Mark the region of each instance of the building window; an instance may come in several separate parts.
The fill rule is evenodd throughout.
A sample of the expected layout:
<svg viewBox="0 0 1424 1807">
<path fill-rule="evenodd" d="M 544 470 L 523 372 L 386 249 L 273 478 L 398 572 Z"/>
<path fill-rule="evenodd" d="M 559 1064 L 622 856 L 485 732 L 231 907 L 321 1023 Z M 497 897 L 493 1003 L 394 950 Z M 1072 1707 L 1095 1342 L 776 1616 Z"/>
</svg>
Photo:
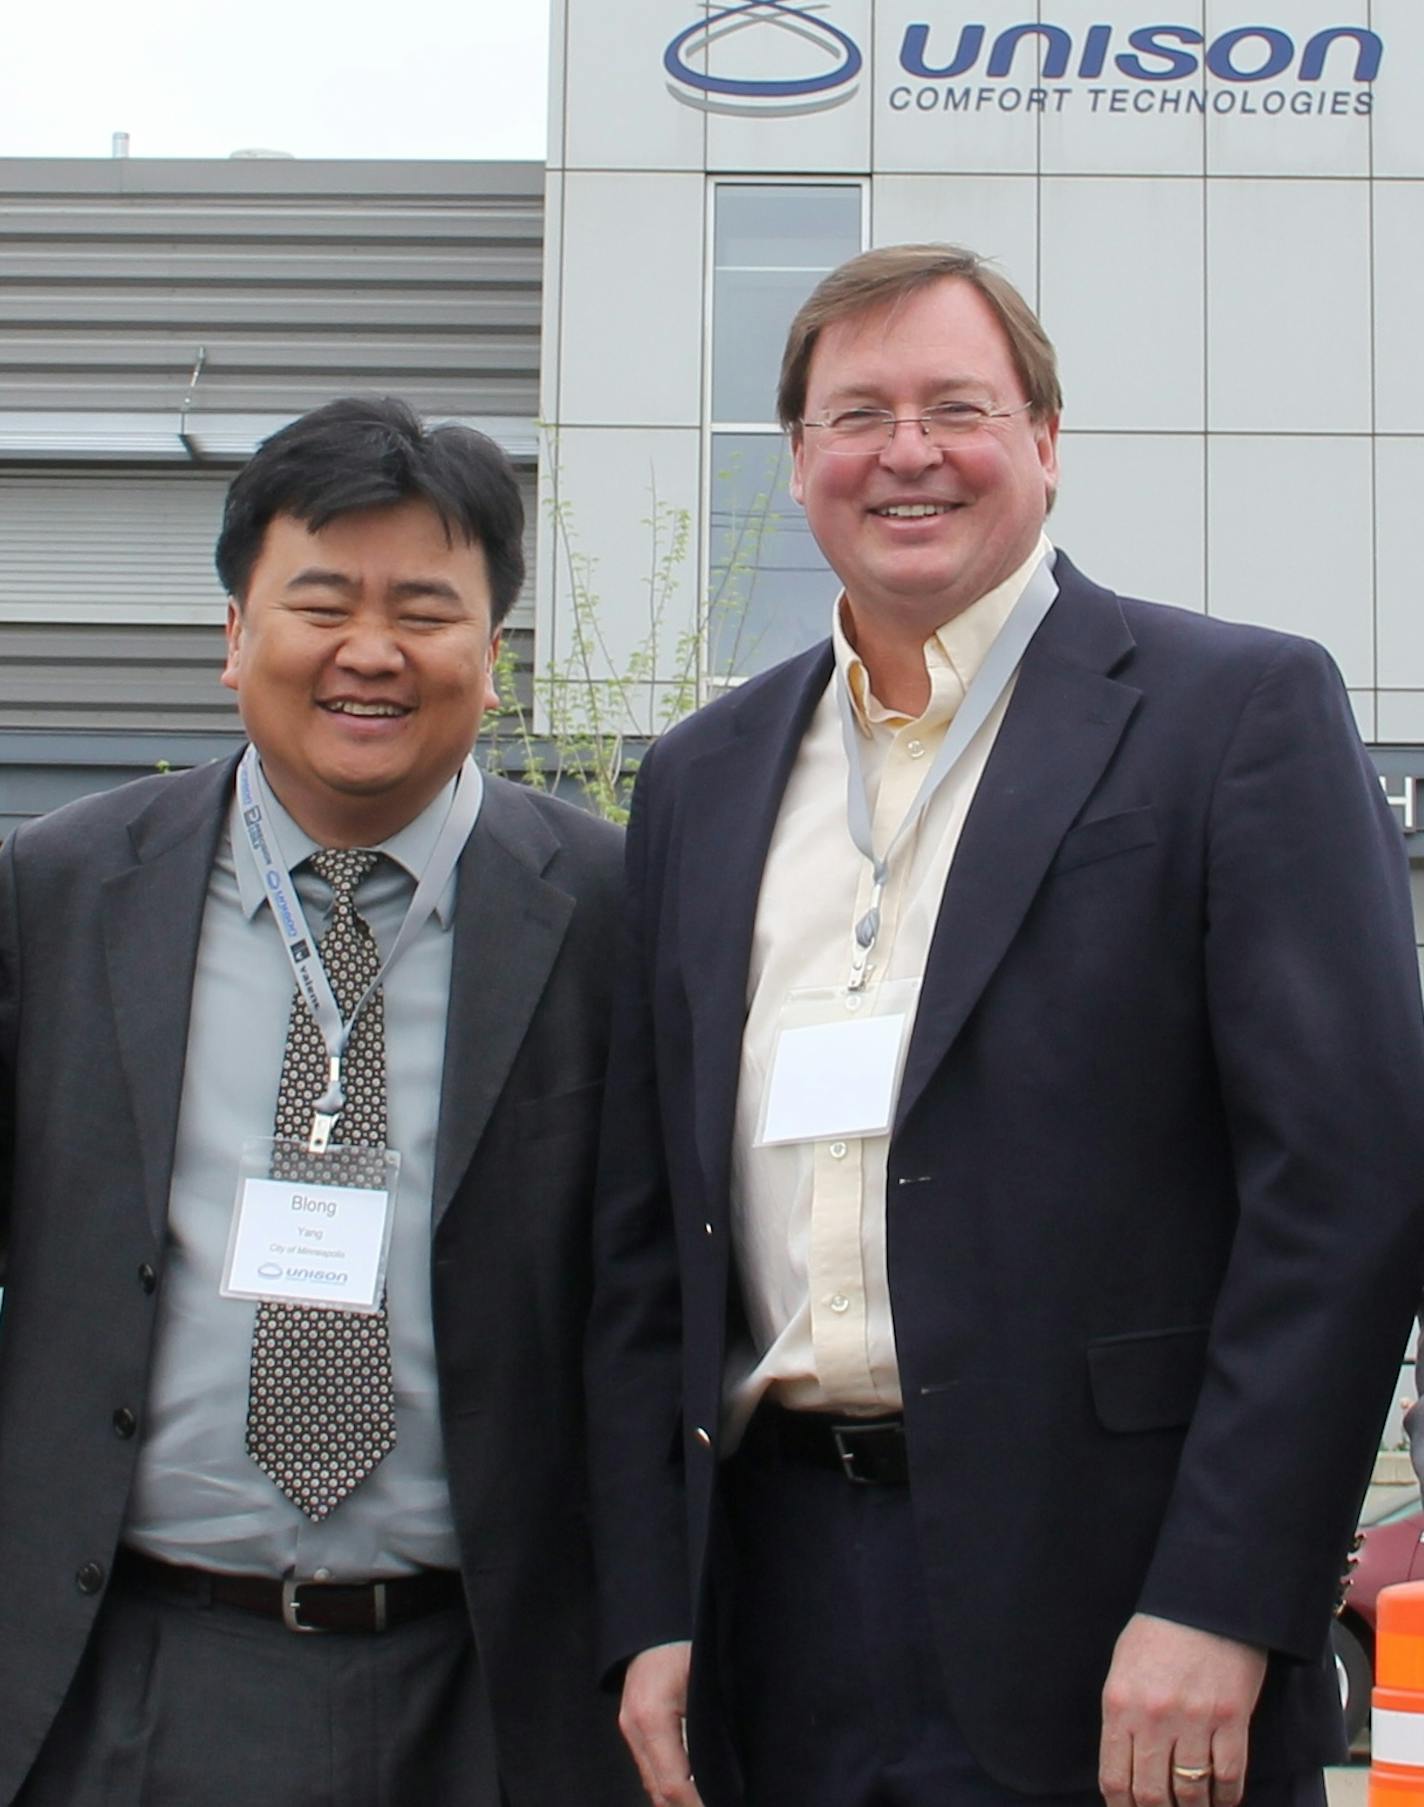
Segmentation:
<svg viewBox="0 0 1424 1807">
<path fill-rule="evenodd" d="M 791 456 L 776 420 L 775 393 L 781 352 L 790 318 L 820 278 L 863 247 L 864 192 L 860 183 L 714 183 L 712 202 L 713 267 L 708 480 L 708 672 L 715 683 L 747 677 L 824 636 L 835 583 L 787 490 Z"/>
</svg>

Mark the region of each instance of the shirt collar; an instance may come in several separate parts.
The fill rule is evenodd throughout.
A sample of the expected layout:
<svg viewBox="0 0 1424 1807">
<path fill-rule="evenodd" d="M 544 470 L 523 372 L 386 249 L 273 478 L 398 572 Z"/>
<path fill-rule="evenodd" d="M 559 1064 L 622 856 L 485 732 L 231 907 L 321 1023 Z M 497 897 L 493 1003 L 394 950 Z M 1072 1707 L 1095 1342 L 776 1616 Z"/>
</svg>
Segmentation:
<svg viewBox="0 0 1424 1807">
<path fill-rule="evenodd" d="M 1000 584 L 939 627 L 924 644 L 925 663 L 931 679 L 931 702 L 925 716 L 951 716 L 977 674 L 989 650 L 1041 561 L 1052 553 L 1051 544 L 1042 533 L 1028 558 Z M 876 726 L 903 727 L 911 718 L 880 705 L 870 687 L 870 675 L 845 634 L 843 611 L 846 597 L 842 590 L 834 605 L 832 630 L 835 664 L 851 700 L 853 716 L 862 734 L 869 735 Z"/>
<path fill-rule="evenodd" d="M 453 798 L 456 781 L 453 777 L 418 815 L 395 834 L 372 847 L 395 863 L 417 884 L 431 856 Z M 230 834 L 241 907 L 245 916 L 251 920 L 265 901 L 265 886 L 248 852 L 241 822 L 239 802 L 235 794 L 230 815 Z M 286 811 L 268 784 L 271 805 L 271 827 L 278 847 L 292 872 L 320 848 Z M 435 904 L 435 914 L 442 927 L 448 927 L 453 917 L 455 898 L 454 875 Z"/>
</svg>

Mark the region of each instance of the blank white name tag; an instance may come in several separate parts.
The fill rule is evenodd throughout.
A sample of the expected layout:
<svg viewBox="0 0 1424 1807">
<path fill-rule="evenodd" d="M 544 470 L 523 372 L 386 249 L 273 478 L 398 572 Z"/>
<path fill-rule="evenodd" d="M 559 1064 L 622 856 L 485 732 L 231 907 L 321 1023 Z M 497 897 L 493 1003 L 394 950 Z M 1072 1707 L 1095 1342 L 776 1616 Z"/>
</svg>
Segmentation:
<svg viewBox="0 0 1424 1807">
<path fill-rule="evenodd" d="M 758 1146 L 882 1135 L 890 1130 L 919 986 L 918 980 L 885 982 L 871 995 L 834 991 L 794 993 L 781 1014 L 763 1108 Z"/>
<path fill-rule="evenodd" d="M 304 1170 L 318 1172 L 317 1180 L 272 1178 L 270 1159 L 244 1154 L 221 1289 L 222 1297 L 308 1304 L 366 1313 L 377 1311 L 383 1298 L 399 1157 L 390 1151 L 365 1160 L 361 1177 L 384 1177 L 385 1186 L 327 1184 L 322 1169 L 344 1176 L 339 1156 L 372 1153 L 333 1147 L 319 1163 L 306 1162 Z M 257 1160 L 265 1171 L 252 1173 Z"/>
</svg>

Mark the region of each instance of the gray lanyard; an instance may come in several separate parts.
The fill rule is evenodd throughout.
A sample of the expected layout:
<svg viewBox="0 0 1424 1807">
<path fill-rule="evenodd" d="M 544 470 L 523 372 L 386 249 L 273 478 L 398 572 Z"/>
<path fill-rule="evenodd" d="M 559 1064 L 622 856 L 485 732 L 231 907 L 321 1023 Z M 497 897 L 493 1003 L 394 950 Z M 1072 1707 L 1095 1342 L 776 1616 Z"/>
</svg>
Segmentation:
<svg viewBox="0 0 1424 1807">
<path fill-rule="evenodd" d="M 917 827 L 933 799 L 1005 693 L 1028 646 L 1059 593 L 1048 554 L 1039 563 L 995 639 L 968 690 L 915 797 L 882 856 L 874 854 L 871 811 L 864 775 L 857 727 L 845 677 L 838 672 L 835 682 L 848 770 L 847 815 L 850 836 L 858 851 L 871 863 L 873 885 L 869 907 L 854 927 L 855 946 L 849 990 L 862 990 L 870 973 L 869 958 L 879 933 L 882 901 L 892 860 Z"/>
<path fill-rule="evenodd" d="M 469 756 L 459 772 L 449 809 L 388 956 L 346 1020 L 342 1017 L 271 822 L 270 796 L 255 748 L 250 745 L 238 767 L 237 788 L 248 849 L 279 930 L 297 987 L 325 1043 L 329 1061 L 329 1087 L 316 1102 L 310 1142 L 311 1153 L 322 1153 L 344 1101 L 341 1079 L 342 1058 L 355 1020 L 431 915 L 451 877 L 479 813 L 483 797 L 483 776 Z"/>
</svg>

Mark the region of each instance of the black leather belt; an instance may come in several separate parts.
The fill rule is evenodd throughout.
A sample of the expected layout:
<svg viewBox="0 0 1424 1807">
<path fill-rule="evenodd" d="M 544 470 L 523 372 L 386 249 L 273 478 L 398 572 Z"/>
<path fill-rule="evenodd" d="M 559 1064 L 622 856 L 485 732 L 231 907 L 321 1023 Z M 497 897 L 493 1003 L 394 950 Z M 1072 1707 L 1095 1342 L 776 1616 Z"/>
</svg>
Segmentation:
<svg viewBox="0 0 1424 1807">
<path fill-rule="evenodd" d="M 461 1576 L 454 1570 L 426 1570 L 384 1581 L 346 1584 L 287 1580 L 215 1572 L 164 1563 L 131 1549 L 121 1548 L 115 1560 L 114 1580 L 168 1598 L 204 1605 L 221 1605 L 279 1620 L 294 1632 L 379 1632 L 463 1602 Z"/>
<path fill-rule="evenodd" d="M 750 1455 L 768 1456 L 834 1470 L 853 1484 L 907 1486 L 909 1475 L 904 1419 L 900 1415 L 867 1419 L 848 1418 L 841 1414 L 794 1411 L 766 1402 L 759 1407 L 743 1442 Z"/>
</svg>

